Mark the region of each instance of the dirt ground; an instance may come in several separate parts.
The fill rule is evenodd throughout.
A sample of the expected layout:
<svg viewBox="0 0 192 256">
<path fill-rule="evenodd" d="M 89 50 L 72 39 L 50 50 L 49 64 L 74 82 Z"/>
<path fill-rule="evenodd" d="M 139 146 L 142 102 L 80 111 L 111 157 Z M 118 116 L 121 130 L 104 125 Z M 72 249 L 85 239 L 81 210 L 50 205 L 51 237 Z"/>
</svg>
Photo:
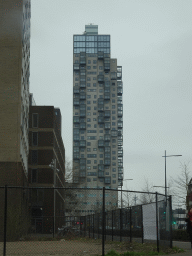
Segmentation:
<svg viewBox="0 0 192 256">
<path fill-rule="evenodd" d="M 102 255 L 102 246 L 100 241 L 88 242 L 83 242 L 74 240 L 70 241 L 66 241 L 63 239 L 59 240 L 61 241 L 27 241 L 11 242 L 7 242 L 6 253 L 7 256 L 11 256 L 16 255 L 23 256 L 28 255 L 26 256 L 45 255 L 52 255 L 59 256 L 63 255 L 68 256 L 72 256 L 76 255 L 80 256 L 85 255 L 83 256 L 94 255 Z M 122 248 L 118 248 L 119 245 L 109 244 L 105 244 L 105 253 L 106 253 L 112 249 L 114 249 L 117 251 L 122 252 L 127 250 Z M 0 243 L 0 256 L 3 251 L 3 243 Z"/>
</svg>

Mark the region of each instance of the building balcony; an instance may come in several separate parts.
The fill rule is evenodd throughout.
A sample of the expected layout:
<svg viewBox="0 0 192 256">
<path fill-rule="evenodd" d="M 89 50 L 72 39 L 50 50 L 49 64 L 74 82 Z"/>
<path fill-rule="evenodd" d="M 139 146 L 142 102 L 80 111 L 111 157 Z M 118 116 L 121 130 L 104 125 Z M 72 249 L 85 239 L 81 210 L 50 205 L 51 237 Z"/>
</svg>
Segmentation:
<svg viewBox="0 0 192 256">
<path fill-rule="evenodd" d="M 80 129 L 84 129 L 82 130 L 86 129 L 86 124 L 87 123 L 84 122 L 80 123 Z"/>
<path fill-rule="evenodd" d="M 80 92 L 80 99 L 82 100 L 86 99 L 86 93 L 84 92 Z"/>
<path fill-rule="evenodd" d="M 84 57 L 80 57 L 80 65 L 86 65 L 86 58 Z"/>
<path fill-rule="evenodd" d="M 122 66 L 117 66 L 117 80 L 121 80 L 122 78 Z"/>
<path fill-rule="evenodd" d="M 79 153 L 77 152 L 75 153 L 73 153 L 73 159 L 76 160 L 74 159 L 79 159 Z"/>
<path fill-rule="evenodd" d="M 80 121 L 79 116 L 74 116 L 73 119 L 73 123 L 79 123 Z"/>
<path fill-rule="evenodd" d="M 118 121 L 118 127 L 119 129 L 123 128 L 123 122 L 122 121 Z"/>
<path fill-rule="evenodd" d="M 111 177 L 105 177 L 105 182 L 104 180 L 105 184 L 111 184 Z"/>
<path fill-rule="evenodd" d="M 119 150 L 118 151 L 118 157 L 123 157 L 123 149 Z"/>
<path fill-rule="evenodd" d="M 111 80 L 117 80 L 117 72 L 111 72 Z"/>
<path fill-rule="evenodd" d="M 106 122 L 104 125 L 105 130 L 106 129 L 110 129 L 111 127 L 111 123 L 110 122 Z"/>
<path fill-rule="evenodd" d="M 111 148 L 110 146 L 106 146 L 104 152 L 107 153 L 109 153 L 108 158 L 110 158 Z M 105 155 L 106 158 L 106 154 Z"/>
<path fill-rule="evenodd" d="M 105 92 L 104 95 L 104 99 L 106 100 L 110 100 L 110 93 Z"/>
<path fill-rule="evenodd" d="M 111 160 L 107 158 L 107 159 L 104 160 L 104 165 L 109 166 L 111 164 Z"/>
<path fill-rule="evenodd" d="M 118 172 L 119 174 L 123 174 L 123 167 L 118 167 Z"/>
<path fill-rule="evenodd" d="M 80 81 L 80 88 L 86 88 L 86 82 L 84 81 Z"/>
<path fill-rule="evenodd" d="M 98 164 L 98 171 L 104 171 L 104 165 L 102 164 Z"/>
<path fill-rule="evenodd" d="M 75 98 L 74 97 L 73 104 L 74 105 L 79 105 L 79 99 Z"/>
<path fill-rule="evenodd" d="M 86 140 L 80 140 L 80 147 L 86 147 Z"/>
<path fill-rule="evenodd" d="M 86 177 L 86 172 L 87 171 L 84 170 L 80 171 L 79 175 L 81 176 L 79 177 Z"/>
<path fill-rule="evenodd" d="M 123 180 L 123 174 L 118 174 L 118 180 Z"/>
<path fill-rule="evenodd" d="M 85 117 L 86 115 L 86 110 L 80 110 L 80 117 Z"/>
<path fill-rule="evenodd" d="M 111 115 L 111 111 L 110 110 L 106 110 L 104 114 L 105 117 L 110 117 Z"/>
<path fill-rule="evenodd" d="M 123 111 L 122 110 L 118 110 L 117 113 L 118 117 L 122 117 L 123 115 Z"/>
<path fill-rule="evenodd" d="M 104 63 L 104 70 L 106 71 L 110 71 L 110 63 Z"/>
<path fill-rule="evenodd" d="M 117 87 L 117 95 L 120 96 L 122 95 L 123 91 L 124 90 L 120 87 Z"/>
<path fill-rule="evenodd" d="M 79 177 L 74 176 L 73 179 L 73 183 L 75 183 L 75 184 L 79 183 Z"/>
<path fill-rule="evenodd" d="M 80 140 L 80 136 L 78 135 L 74 135 L 73 138 L 74 141 L 79 141 Z"/>
<path fill-rule="evenodd" d="M 98 59 L 103 59 L 104 57 L 104 52 L 98 52 Z"/>
<path fill-rule="evenodd" d="M 98 122 L 99 124 L 104 123 L 104 117 L 103 116 L 99 116 L 98 118 Z"/>
<path fill-rule="evenodd" d="M 79 71 L 79 64 L 74 64 L 73 67 L 74 71 Z"/>
<path fill-rule="evenodd" d="M 110 141 L 110 137 L 111 139 L 110 134 L 105 134 L 104 137 L 105 142 L 106 141 Z"/>
<path fill-rule="evenodd" d="M 116 137 L 117 135 L 117 130 L 113 130 L 112 129 L 111 134 L 112 137 Z"/>
<path fill-rule="evenodd" d="M 104 147 L 104 140 L 98 140 L 98 147 Z"/>
<path fill-rule="evenodd" d="M 121 167 L 123 167 L 123 162 L 119 161 L 118 164 L 118 168 Z"/>
<path fill-rule="evenodd" d="M 103 105 L 98 105 L 98 111 L 104 111 L 104 105 L 102 104 Z"/>
<path fill-rule="evenodd" d="M 86 80 L 86 76 L 84 75 L 80 75 L 80 82 L 85 82 Z"/>
<path fill-rule="evenodd" d="M 98 177 L 100 178 L 104 178 L 105 176 L 104 175 L 104 171 L 98 171 Z"/>
<path fill-rule="evenodd" d="M 79 94 L 79 87 L 73 87 L 73 93 L 75 94 Z"/>
<path fill-rule="evenodd" d="M 110 69 L 110 58 L 104 58 L 104 69 L 105 71 L 109 71 Z"/>
<path fill-rule="evenodd" d="M 80 164 L 83 165 L 83 164 L 86 165 L 86 158 L 80 158 Z"/>
<path fill-rule="evenodd" d="M 98 81 L 99 83 L 103 83 L 104 81 L 104 76 L 102 75 L 98 75 Z"/>
</svg>

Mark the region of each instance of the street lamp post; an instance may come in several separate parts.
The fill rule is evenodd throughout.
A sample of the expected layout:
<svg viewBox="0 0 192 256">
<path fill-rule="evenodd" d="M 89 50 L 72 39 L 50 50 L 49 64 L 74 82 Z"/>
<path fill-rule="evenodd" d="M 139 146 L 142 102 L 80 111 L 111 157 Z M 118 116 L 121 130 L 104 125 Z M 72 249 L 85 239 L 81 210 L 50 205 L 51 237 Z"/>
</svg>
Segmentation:
<svg viewBox="0 0 192 256">
<path fill-rule="evenodd" d="M 165 151 L 165 155 L 161 157 L 165 157 L 165 198 L 167 203 L 167 187 L 166 174 L 166 158 L 169 157 L 178 157 L 183 155 L 166 155 L 166 149 Z"/>
<path fill-rule="evenodd" d="M 56 206 L 55 208 L 56 200 L 56 193 L 55 189 L 56 183 L 56 171 L 58 171 L 59 173 L 60 170 L 56 168 L 56 159 L 52 159 L 52 161 L 49 165 L 49 167 L 53 170 L 54 174 L 53 172 L 54 180 L 54 208 L 53 206 L 54 210 L 54 212 L 53 216 L 54 214 L 53 227 L 53 237 L 55 237 L 55 210 Z"/>
<path fill-rule="evenodd" d="M 125 179 L 121 181 L 121 210 L 122 208 L 122 189 L 123 181 L 132 180 L 134 179 Z"/>
</svg>

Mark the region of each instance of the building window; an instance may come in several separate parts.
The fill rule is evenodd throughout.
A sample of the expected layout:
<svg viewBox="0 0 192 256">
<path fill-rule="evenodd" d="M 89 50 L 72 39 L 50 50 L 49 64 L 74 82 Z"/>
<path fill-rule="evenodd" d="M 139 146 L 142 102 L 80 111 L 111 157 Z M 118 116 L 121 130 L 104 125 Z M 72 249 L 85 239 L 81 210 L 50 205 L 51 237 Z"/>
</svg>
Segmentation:
<svg viewBox="0 0 192 256">
<path fill-rule="evenodd" d="M 91 60 L 88 60 L 88 64 L 91 64 Z"/>
<path fill-rule="evenodd" d="M 117 111 L 112 111 L 112 114 L 115 114 L 116 112 Z"/>
<path fill-rule="evenodd" d="M 93 104 L 96 104 L 96 101 L 93 101 Z"/>
<path fill-rule="evenodd" d="M 112 109 L 115 109 L 115 105 L 112 105 Z"/>
<path fill-rule="evenodd" d="M 38 151 L 37 150 L 33 150 L 31 151 L 32 155 L 31 154 L 32 158 L 31 161 L 32 159 L 32 164 L 37 164 L 38 162 Z"/>
<path fill-rule="evenodd" d="M 91 104 L 91 101 L 87 101 L 87 104 Z"/>
<path fill-rule="evenodd" d="M 87 178 L 87 182 L 91 182 L 91 178 Z"/>
<path fill-rule="evenodd" d="M 105 172 L 105 175 L 109 175 L 109 172 Z"/>
<path fill-rule="evenodd" d="M 93 83 L 93 87 L 96 87 L 96 83 Z"/>
<path fill-rule="evenodd" d="M 112 99 L 112 103 L 115 103 L 115 99 Z"/>
<path fill-rule="evenodd" d="M 36 132 L 32 132 L 32 146 L 37 146 L 38 144 L 38 133 Z"/>
<path fill-rule="evenodd" d="M 96 64 L 97 62 L 97 60 L 93 60 L 93 64 Z"/>
<path fill-rule="evenodd" d="M 99 157 L 102 158 L 103 158 L 103 154 L 100 154 Z"/>
<path fill-rule="evenodd" d="M 90 152 L 91 150 L 91 148 L 87 148 L 87 152 Z"/>
<path fill-rule="evenodd" d="M 32 127 L 34 128 L 38 128 L 38 114 L 34 113 L 32 115 Z"/>
<path fill-rule="evenodd" d="M 116 172 L 116 168 L 113 168 L 112 171 L 115 172 Z"/>
<path fill-rule="evenodd" d="M 37 181 L 37 169 L 32 169 L 31 172 L 31 183 L 36 183 Z"/>
<path fill-rule="evenodd" d="M 91 66 L 87 66 L 87 69 L 90 70 L 91 68 Z"/>
<path fill-rule="evenodd" d="M 97 164 L 97 160 L 94 160 L 94 164 Z"/>
<path fill-rule="evenodd" d="M 114 183 L 112 184 L 116 184 L 116 180 L 111 181 Z"/>
<path fill-rule="evenodd" d="M 87 146 L 91 146 L 91 142 L 87 142 Z"/>
<path fill-rule="evenodd" d="M 95 100 L 97 97 L 97 95 L 94 95 Z"/>
</svg>

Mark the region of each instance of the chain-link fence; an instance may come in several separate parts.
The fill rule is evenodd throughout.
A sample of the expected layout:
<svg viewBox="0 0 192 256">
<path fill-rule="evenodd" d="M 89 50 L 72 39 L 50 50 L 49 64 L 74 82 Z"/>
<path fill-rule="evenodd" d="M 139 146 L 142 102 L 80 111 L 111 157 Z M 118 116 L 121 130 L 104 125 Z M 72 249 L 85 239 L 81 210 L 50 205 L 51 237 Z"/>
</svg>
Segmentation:
<svg viewBox="0 0 192 256">
<path fill-rule="evenodd" d="M 158 251 L 160 246 L 172 247 L 172 231 L 171 218 L 172 214 L 171 197 L 155 193 L 120 190 L 115 190 L 103 188 L 92 189 L 88 188 L 75 188 L 21 187 L 0 187 L 0 201 L 1 205 L 0 216 L 0 249 L 4 255 L 35 255 L 41 253 L 49 255 L 54 253 L 56 255 L 70 255 L 71 253 L 81 255 L 89 255 L 93 253 L 104 256 L 104 252 L 114 248 L 113 242 L 120 242 L 129 243 L 134 241 L 140 243 L 155 243 Z"/>
</svg>

